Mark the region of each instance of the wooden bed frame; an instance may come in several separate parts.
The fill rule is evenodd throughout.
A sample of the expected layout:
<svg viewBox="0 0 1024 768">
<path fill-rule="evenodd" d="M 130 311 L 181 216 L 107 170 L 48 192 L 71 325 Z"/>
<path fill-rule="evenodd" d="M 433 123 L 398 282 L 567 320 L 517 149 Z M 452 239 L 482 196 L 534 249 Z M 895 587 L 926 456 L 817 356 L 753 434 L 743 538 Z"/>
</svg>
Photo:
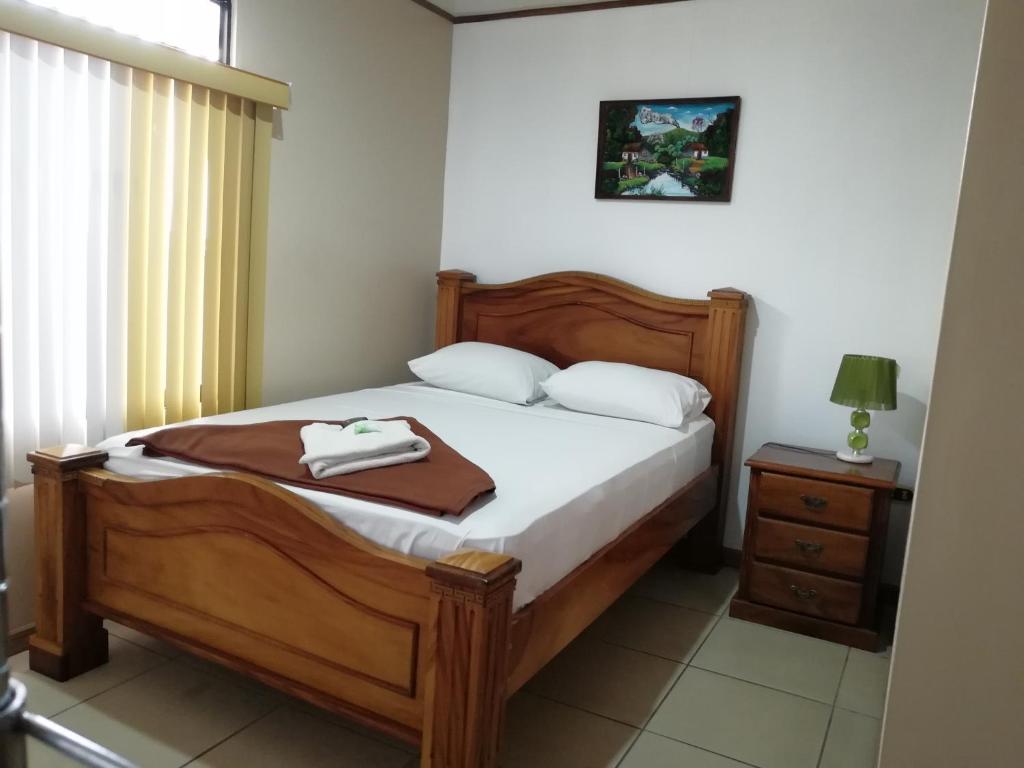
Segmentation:
<svg viewBox="0 0 1024 768">
<path fill-rule="evenodd" d="M 562 366 L 586 359 L 621 361 L 680 372 L 701 380 L 714 396 L 708 412 L 716 423 L 712 467 L 527 606 L 513 612 L 511 603 L 520 561 L 497 553 L 463 550 L 433 562 L 387 550 L 359 536 L 314 505 L 271 482 L 246 474 L 213 475 L 143 482 L 102 470 L 106 453 L 75 445 L 34 452 L 37 576 L 36 632 L 30 641 L 31 669 L 62 681 L 105 663 L 108 655 L 104 617 L 125 624 L 310 702 L 422 746 L 422 767 L 485 768 L 497 765 L 505 701 L 687 533 L 686 556 L 699 567 L 716 568 L 721 558 L 724 504 L 732 445 L 747 296 L 734 288 L 711 291 L 709 300 L 679 300 L 657 295 L 603 276 L 581 273 L 550 274 L 503 285 L 480 285 L 469 272 L 438 273 L 437 346 L 468 340 L 490 341 L 534 352 Z"/>
</svg>

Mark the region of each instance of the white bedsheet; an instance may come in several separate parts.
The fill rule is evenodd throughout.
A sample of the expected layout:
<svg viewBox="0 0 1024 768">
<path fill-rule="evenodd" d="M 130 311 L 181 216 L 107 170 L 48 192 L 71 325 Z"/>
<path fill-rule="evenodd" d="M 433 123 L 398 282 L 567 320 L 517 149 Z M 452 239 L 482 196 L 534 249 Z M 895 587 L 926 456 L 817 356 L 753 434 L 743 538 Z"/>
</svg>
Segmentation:
<svg viewBox="0 0 1024 768">
<path fill-rule="evenodd" d="M 289 490 L 316 503 L 338 520 L 379 545 L 432 560 L 465 546 L 518 557 L 524 563 L 514 598 L 516 608 L 526 605 L 709 466 L 714 425 L 705 415 L 677 429 L 569 411 L 548 400 L 531 406 L 514 405 L 414 383 L 390 387 L 364 390 L 205 418 L 188 423 L 237 424 L 289 419 L 337 420 L 359 416 L 374 418 L 409 416 L 416 418 L 464 456 L 482 467 L 496 482 L 497 492 L 478 501 L 462 516 L 435 517 L 354 498 L 289 486 Z M 218 470 L 177 460 L 142 456 L 142 447 L 124 447 L 129 438 L 153 430 L 143 430 L 107 439 L 98 446 L 111 454 L 105 468 L 128 476 L 151 479 L 210 473 Z"/>
</svg>

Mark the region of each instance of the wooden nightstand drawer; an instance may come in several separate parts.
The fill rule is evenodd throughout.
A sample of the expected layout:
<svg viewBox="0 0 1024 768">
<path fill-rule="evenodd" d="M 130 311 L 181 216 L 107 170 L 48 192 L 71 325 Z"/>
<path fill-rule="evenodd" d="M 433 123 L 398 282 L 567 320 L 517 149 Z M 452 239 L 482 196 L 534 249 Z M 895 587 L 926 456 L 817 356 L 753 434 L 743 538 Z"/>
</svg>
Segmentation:
<svg viewBox="0 0 1024 768">
<path fill-rule="evenodd" d="M 865 572 L 870 539 L 863 536 L 762 517 L 758 520 L 754 552 L 756 557 L 793 565 L 800 568 L 824 571 L 854 578 L 862 578 Z"/>
<path fill-rule="evenodd" d="M 871 522 L 873 493 L 870 489 L 765 472 L 760 475 L 758 506 L 761 513 L 865 532 L 869 530 Z"/>
<path fill-rule="evenodd" d="M 749 592 L 751 600 L 795 612 L 850 624 L 857 624 L 860 615 L 862 588 L 859 583 L 754 562 L 750 567 Z"/>
</svg>

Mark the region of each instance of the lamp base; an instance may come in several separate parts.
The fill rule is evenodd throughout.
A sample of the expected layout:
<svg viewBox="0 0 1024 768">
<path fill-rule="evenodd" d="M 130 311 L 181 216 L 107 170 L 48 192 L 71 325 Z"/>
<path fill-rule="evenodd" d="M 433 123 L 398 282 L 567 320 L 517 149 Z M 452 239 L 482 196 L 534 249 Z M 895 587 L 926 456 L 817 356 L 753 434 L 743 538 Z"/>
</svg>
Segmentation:
<svg viewBox="0 0 1024 768">
<path fill-rule="evenodd" d="M 836 458 L 846 462 L 860 464 L 868 464 L 873 462 L 874 457 L 868 454 L 843 451 L 836 451 Z"/>
</svg>

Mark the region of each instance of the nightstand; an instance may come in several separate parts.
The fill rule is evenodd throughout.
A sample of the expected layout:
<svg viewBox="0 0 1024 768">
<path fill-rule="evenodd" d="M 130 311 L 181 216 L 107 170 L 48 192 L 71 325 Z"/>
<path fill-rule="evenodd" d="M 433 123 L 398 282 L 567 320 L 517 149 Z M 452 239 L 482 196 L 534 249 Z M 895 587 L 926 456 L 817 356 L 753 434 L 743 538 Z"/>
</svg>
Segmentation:
<svg viewBox="0 0 1024 768">
<path fill-rule="evenodd" d="M 900 462 L 877 458 L 870 464 L 852 464 L 838 460 L 832 452 L 781 446 L 768 442 L 746 462 L 751 472 L 739 589 L 729 608 L 732 616 L 872 651 L 879 649 L 876 603 L 892 493 L 897 484 Z"/>
</svg>

